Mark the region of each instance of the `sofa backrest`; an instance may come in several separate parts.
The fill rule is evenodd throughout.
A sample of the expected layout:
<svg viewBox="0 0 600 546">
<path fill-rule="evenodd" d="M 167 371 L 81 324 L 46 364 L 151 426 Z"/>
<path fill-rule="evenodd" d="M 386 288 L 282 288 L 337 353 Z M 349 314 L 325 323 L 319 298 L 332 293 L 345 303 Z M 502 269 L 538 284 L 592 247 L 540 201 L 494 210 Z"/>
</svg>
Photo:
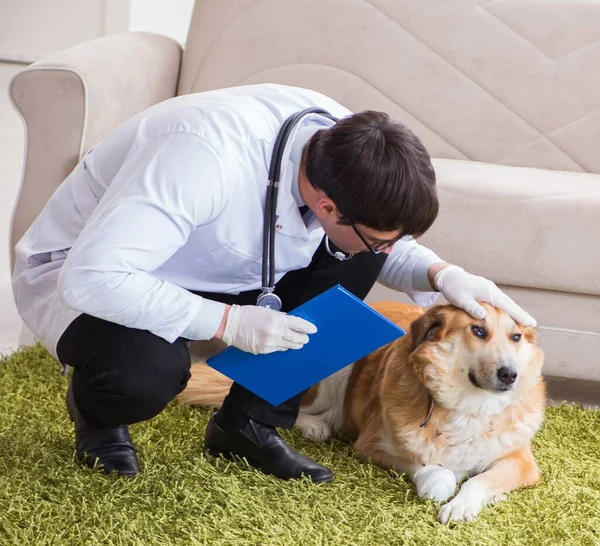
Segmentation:
<svg viewBox="0 0 600 546">
<path fill-rule="evenodd" d="M 180 76 L 179 94 L 250 83 L 275 82 L 312 88 L 335 98 L 352 110 L 383 109 L 415 130 L 434 157 L 464 159 L 511 165 L 600 173 L 600 2 L 591 0 L 364 0 L 196 0 Z"/>
</svg>

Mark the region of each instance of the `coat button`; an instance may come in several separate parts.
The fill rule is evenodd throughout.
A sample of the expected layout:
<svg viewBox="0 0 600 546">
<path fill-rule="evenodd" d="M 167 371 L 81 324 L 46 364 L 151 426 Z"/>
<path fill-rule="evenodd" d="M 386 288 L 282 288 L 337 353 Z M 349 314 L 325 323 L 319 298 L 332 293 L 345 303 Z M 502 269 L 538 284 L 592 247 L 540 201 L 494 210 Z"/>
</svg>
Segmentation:
<svg viewBox="0 0 600 546">
<path fill-rule="evenodd" d="M 282 229 L 282 225 L 280 224 L 276 224 L 276 229 L 282 230 L 280 229 Z"/>
</svg>

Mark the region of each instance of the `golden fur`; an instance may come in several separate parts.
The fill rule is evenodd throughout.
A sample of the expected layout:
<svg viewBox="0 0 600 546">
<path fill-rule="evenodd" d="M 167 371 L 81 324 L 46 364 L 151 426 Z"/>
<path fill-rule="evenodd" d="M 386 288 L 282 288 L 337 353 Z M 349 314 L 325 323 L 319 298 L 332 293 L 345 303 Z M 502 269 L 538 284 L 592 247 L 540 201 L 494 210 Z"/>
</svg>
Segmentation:
<svg viewBox="0 0 600 546">
<path fill-rule="evenodd" d="M 545 388 L 541 372 L 543 354 L 537 343 L 536 331 L 519 326 L 504 312 L 487 305 L 487 319 L 480 321 L 451 305 L 433 307 L 426 311 L 418 306 L 389 302 L 373 304 L 375 309 L 407 331 L 407 335 L 376 351 L 312 387 L 304 396 L 296 425 L 305 437 L 325 441 L 338 432 L 353 441 L 357 455 L 364 459 L 408 474 L 421 497 L 438 501 L 453 499 L 440 508 L 439 521 L 473 519 L 485 505 L 503 499 L 506 492 L 539 482 L 540 473 L 531 452 L 530 441 L 542 424 L 544 414 Z M 231 381 L 202 363 L 192 365 L 192 378 L 179 398 L 185 403 L 218 407 L 229 390 Z M 499 379 L 500 368 L 516 375 L 516 381 L 509 385 Z M 457 484 L 468 477 L 466 481 L 455 496 Z"/>
</svg>

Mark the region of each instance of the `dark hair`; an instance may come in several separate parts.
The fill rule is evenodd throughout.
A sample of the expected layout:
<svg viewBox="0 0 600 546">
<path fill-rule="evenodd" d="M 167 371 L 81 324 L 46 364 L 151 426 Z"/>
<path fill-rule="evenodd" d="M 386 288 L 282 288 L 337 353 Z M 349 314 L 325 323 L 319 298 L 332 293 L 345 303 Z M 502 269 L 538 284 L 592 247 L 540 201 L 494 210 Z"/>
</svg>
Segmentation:
<svg viewBox="0 0 600 546">
<path fill-rule="evenodd" d="M 365 111 L 342 119 L 330 128 L 318 131 L 310 140 L 306 148 L 304 165 L 306 176 L 313 187 L 322 191 L 335 202 L 342 216 L 339 223 L 347 223 L 345 215 L 354 222 L 379 231 L 389 231 L 402 230 L 403 235 L 420 236 L 430 228 L 438 214 L 439 206 L 435 185 L 436 179 L 430 157 L 419 138 L 401 123 L 391 121 L 387 114 L 374 111 Z"/>
</svg>

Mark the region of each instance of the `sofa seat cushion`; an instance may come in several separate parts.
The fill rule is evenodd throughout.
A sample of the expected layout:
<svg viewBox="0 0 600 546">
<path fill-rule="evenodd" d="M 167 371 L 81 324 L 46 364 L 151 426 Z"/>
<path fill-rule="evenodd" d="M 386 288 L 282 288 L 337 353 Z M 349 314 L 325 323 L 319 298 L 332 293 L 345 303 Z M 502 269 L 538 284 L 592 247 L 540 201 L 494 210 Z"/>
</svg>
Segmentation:
<svg viewBox="0 0 600 546">
<path fill-rule="evenodd" d="M 462 266 L 470 272 L 484 276 L 499 284 L 589 294 L 600 295 L 600 175 L 584 173 L 506 166 L 479 162 L 436 158 L 433 162 L 436 170 L 441 207 L 439 217 L 429 231 L 419 241 L 434 250 L 445 260 Z"/>
</svg>

